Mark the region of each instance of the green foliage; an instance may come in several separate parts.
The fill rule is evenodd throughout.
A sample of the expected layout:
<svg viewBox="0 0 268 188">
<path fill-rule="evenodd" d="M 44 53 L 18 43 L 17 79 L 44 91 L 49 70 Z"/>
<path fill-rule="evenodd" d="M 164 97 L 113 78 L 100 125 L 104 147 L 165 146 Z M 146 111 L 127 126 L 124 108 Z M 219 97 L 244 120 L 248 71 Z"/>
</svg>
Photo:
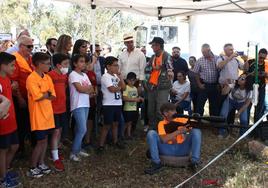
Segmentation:
<svg viewBox="0 0 268 188">
<path fill-rule="evenodd" d="M 17 29 L 28 28 L 33 35 L 37 36 L 43 45 L 48 37 L 57 37 L 62 34 L 68 34 L 72 36 L 74 40 L 81 38 L 92 41 L 91 31 L 92 27 L 92 11 L 90 6 L 71 5 L 67 10 L 62 10 L 52 4 L 49 5 L 40 3 L 38 0 L 30 1 L 32 0 L 3 0 L 0 7 L 1 17 L 0 16 L 1 32 L 10 32 L 11 28 L 15 26 Z M 131 17 L 124 16 L 120 11 L 113 9 L 108 9 L 97 7 L 95 15 L 96 21 L 96 40 L 100 43 L 108 42 L 113 45 L 122 45 L 122 37 L 124 33 L 133 31 L 134 25 L 137 24 Z"/>
</svg>

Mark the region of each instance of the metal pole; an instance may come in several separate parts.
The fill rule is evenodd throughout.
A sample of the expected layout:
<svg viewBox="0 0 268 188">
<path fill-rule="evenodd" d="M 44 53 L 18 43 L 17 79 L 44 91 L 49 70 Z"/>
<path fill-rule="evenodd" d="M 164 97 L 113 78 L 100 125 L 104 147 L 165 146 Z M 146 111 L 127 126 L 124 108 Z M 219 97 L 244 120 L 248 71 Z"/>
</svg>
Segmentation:
<svg viewBox="0 0 268 188">
<path fill-rule="evenodd" d="M 95 21 L 96 17 L 96 6 L 94 0 L 92 0 L 91 3 L 91 15 L 92 23 L 91 30 L 92 46 L 92 53 L 91 51 L 92 55 L 95 51 L 95 39 L 96 35 L 95 33 L 96 19 Z"/>
</svg>

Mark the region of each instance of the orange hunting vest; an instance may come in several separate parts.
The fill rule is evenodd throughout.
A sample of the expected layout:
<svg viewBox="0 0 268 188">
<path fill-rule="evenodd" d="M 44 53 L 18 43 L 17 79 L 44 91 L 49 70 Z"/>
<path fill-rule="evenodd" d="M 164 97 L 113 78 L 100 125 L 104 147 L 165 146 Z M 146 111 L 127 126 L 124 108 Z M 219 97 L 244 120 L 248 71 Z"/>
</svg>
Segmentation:
<svg viewBox="0 0 268 188">
<path fill-rule="evenodd" d="M 150 76 L 149 83 L 156 86 L 158 85 L 158 79 L 161 72 L 161 69 L 163 57 L 163 52 L 162 52 L 159 57 L 156 57 L 155 55 L 152 65 L 152 69 L 153 69 Z"/>
</svg>

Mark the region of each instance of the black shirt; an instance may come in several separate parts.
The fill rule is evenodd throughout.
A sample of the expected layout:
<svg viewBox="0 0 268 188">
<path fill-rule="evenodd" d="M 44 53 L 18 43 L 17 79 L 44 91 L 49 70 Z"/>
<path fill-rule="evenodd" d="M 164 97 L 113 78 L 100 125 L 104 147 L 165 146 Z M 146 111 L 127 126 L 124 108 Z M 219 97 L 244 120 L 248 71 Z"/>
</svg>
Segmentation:
<svg viewBox="0 0 268 188">
<path fill-rule="evenodd" d="M 258 68 L 259 76 L 258 75 L 259 81 L 259 86 L 260 88 L 265 87 L 265 65 L 264 63 L 262 64 L 258 64 Z M 253 80 L 255 81 L 255 68 L 256 62 L 255 64 L 255 59 L 252 59 L 248 61 L 249 67 L 249 69 L 247 73 L 252 73 L 252 75 L 251 75 Z"/>
<path fill-rule="evenodd" d="M 177 74 L 179 71 L 183 71 L 187 74 L 189 70 L 188 65 L 185 59 L 181 58 L 182 57 L 176 58 L 172 57 L 172 61 L 174 76 L 174 82 L 177 78 Z"/>
</svg>

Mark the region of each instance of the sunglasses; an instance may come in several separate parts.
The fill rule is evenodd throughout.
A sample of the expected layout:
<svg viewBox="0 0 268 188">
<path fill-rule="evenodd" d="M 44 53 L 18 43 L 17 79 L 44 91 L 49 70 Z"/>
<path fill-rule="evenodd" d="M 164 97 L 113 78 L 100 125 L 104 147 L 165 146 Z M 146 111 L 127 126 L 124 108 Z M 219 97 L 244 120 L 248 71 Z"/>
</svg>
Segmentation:
<svg viewBox="0 0 268 188">
<path fill-rule="evenodd" d="M 34 45 L 29 45 L 21 44 L 23 45 L 29 49 L 30 49 L 34 47 Z"/>
<path fill-rule="evenodd" d="M 244 77 L 241 77 L 238 79 L 243 81 L 247 79 Z"/>
<path fill-rule="evenodd" d="M 96 52 L 101 52 L 103 50 L 96 50 Z"/>
<path fill-rule="evenodd" d="M 83 45 L 80 47 L 84 48 L 87 48 L 87 45 Z"/>
</svg>

